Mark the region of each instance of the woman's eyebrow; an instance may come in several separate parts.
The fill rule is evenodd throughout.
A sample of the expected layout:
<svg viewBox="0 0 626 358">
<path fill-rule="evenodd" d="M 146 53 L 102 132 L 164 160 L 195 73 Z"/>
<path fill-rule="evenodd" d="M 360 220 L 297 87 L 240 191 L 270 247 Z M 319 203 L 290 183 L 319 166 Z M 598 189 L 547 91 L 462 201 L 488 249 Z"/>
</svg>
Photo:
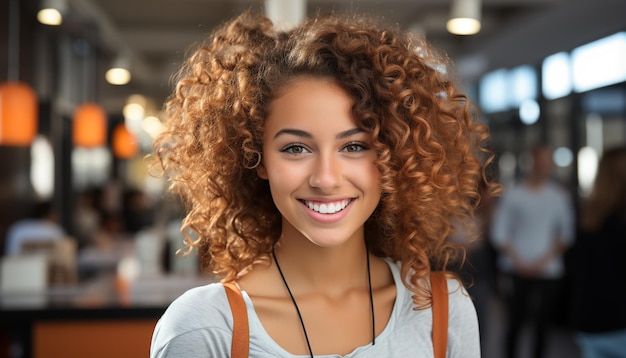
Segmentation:
<svg viewBox="0 0 626 358">
<path fill-rule="evenodd" d="M 301 137 L 307 138 L 311 138 L 313 137 L 311 133 L 302 130 L 286 128 L 279 131 L 275 134 L 274 139 L 281 135 L 288 134 Z M 343 131 L 336 135 L 336 139 L 343 139 L 359 133 L 365 132 L 359 128 L 354 128 L 349 130 Z"/>
<path fill-rule="evenodd" d="M 357 134 L 365 132 L 361 129 L 357 127 L 354 128 L 340 133 L 336 136 L 336 139 L 343 139 L 351 136 Z"/>
<path fill-rule="evenodd" d="M 313 136 L 309 133 L 305 131 L 296 129 L 291 129 L 287 128 L 279 131 L 275 134 L 274 139 L 275 139 L 280 136 L 286 134 L 288 134 L 296 136 L 308 138 L 312 138 Z"/>
</svg>

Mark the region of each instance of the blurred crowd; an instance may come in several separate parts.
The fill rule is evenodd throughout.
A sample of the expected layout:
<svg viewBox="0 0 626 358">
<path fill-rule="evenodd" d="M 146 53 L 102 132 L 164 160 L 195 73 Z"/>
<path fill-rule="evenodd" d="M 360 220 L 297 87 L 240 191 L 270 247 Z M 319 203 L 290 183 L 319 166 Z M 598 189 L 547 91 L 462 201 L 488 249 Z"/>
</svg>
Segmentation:
<svg viewBox="0 0 626 358">
<path fill-rule="evenodd" d="M 456 233 L 450 239 L 466 247 L 467 257 L 462 274 L 476 305 L 480 323 L 483 351 L 490 351 L 493 356 L 509 358 L 521 357 L 520 352 L 524 351 L 534 358 L 547 357 L 556 330 L 568 332 L 582 358 L 601 358 L 626 357 L 626 312 L 621 303 L 625 298 L 622 287 L 626 273 L 626 266 L 620 262 L 626 249 L 626 147 L 616 147 L 604 152 L 599 163 L 593 189 L 586 197 L 571 193 L 567 186 L 554 180 L 551 148 L 540 145 L 531 149 L 532 157 L 532 169 L 513 184 L 504 188 L 502 196 L 482 198 L 476 217 L 481 234 L 477 241 L 466 241 L 462 233 Z M 501 336 L 495 354 L 487 347 L 486 338 Z M 490 307 L 495 299 L 502 303 L 504 315 L 500 317 L 491 317 L 499 312 Z M 501 320 L 504 330 L 502 334 L 494 334 L 489 324 Z M 529 343 L 529 347 L 522 347 L 522 342 Z"/>
</svg>

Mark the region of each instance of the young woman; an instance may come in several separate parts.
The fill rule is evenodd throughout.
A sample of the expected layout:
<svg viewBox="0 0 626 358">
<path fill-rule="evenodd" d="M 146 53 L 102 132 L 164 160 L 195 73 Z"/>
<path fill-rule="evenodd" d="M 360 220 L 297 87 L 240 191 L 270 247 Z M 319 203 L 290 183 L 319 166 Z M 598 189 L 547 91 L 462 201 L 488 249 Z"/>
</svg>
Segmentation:
<svg viewBox="0 0 626 358">
<path fill-rule="evenodd" d="M 473 122 L 469 103 L 448 78 L 442 59 L 424 42 L 364 20 L 331 15 L 318 17 L 288 31 L 275 30 L 267 18 L 246 13 L 215 31 L 209 43 L 198 48 L 183 66 L 174 95 L 167 103 L 167 130 L 155 143 L 156 157 L 169 175 L 172 190 L 183 198 L 189 211 L 183 225 L 188 250 L 198 250 L 204 269 L 223 281 L 190 290 L 173 302 L 154 329 L 151 357 L 230 357 L 233 320 L 223 283 L 235 282 L 242 292 L 249 318 L 249 357 L 433 357 L 430 270 L 443 270 L 458 257 L 458 250 L 445 240 L 451 232 L 450 222 L 468 222 L 479 199 L 478 184 L 483 179 L 483 142 L 487 137 L 486 127 Z M 449 274 L 448 357 L 480 357 L 476 310 L 459 281 Z"/>
</svg>

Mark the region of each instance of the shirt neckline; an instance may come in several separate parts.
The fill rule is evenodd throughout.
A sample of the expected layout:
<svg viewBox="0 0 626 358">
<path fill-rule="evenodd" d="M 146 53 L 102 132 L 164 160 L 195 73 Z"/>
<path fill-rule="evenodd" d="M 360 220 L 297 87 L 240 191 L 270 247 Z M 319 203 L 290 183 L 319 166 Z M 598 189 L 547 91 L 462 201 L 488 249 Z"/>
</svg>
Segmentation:
<svg viewBox="0 0 626 358">
<path fill-rule="evenodd" d="M 261 322 L 254 308 L 254 304 L 246 291 L 241 290 L 247 308 L 249 324 L 258 334 L 261 341 L 269 345 L 265 348 L 273 353 L 278 353 L 282 357 L 305 358 L 309 355 L 294 355 L 287 351 L 277 343 L 272 338 L 267 332 Z M 386 340 L 391 333 L 397 321 L 400 309 L 403 307 L 405 298 L 405 288 L 400 277 L 400 271 L 397 265 L 387 258 L 383 258 L 391 271 L 396 289 L 396 295 L 391 314 L 386 326 L 376 338 L 376 342 Z M 374 346 L 370 343 L 357 347 L 347 355 L 343 356 L 337 354 L 329 355 L 315 355 L 321 358 L 329 358 L 350 357 L 365 352 Z"/>
</svg>

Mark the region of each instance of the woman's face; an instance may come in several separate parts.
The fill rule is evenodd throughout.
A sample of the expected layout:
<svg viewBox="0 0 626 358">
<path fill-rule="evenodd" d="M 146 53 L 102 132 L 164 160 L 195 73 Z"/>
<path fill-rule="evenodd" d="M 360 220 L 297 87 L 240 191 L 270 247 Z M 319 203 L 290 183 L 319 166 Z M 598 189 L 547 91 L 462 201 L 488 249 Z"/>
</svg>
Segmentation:
<svg viewBox="0 0 626 358">
<path fill-rule="evenodd" d="M 353 100 L 347 93 L 329 80 L 305 78 L 290 83 L 270 105 L 269 114 L 265 124 L 262 165 L 258 169 L 259 177 L 268 180 L 275 205 L 283 216 L 283 238 L 302 237 L 322 247 L 336 246 L 354 238 L 363 239 L 363 226 L 378 204 L 381 196 L 380 174 L 375 164 L 376 154 L 370 147 L 369 135 L 357 127 L 351 111 Z"/>
</svg>

